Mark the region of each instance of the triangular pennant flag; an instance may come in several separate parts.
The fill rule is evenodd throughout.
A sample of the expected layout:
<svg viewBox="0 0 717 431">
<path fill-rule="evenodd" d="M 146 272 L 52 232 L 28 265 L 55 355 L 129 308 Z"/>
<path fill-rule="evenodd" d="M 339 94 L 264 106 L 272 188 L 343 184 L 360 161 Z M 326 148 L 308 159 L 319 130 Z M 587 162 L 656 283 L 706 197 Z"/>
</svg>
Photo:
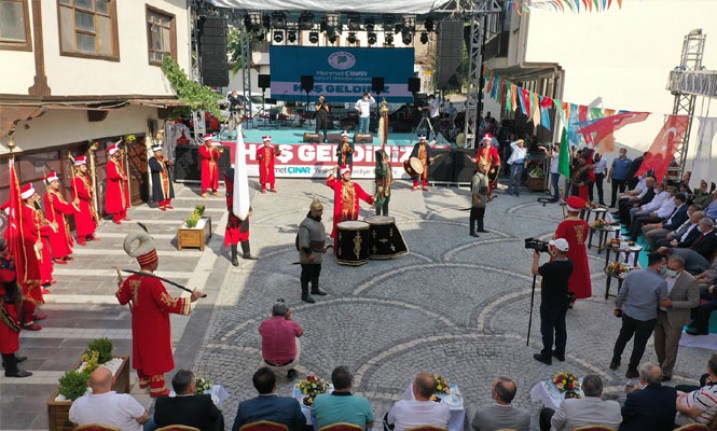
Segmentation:
<svg viewBox="0 0 717 431">
<path fill-rule="evenodd" d="M 604 117 L 603 113 L 603 109 L 599 108 L 590 108 L 590 119 L 592 120 L 596 120 Z"/>
<path fill-rule="evenodd" d="M 507 81 L 506 80 L 505 87 L 505 99 L 504 103 L 507 111 L 512 111 L 514 110 L 513 105 L 513 97 L 511 93 L 512 84 L 511 84 Z"/>
<path fill-rule="evenodd" d="M 490 94 L 493 86 L 493 77 L 494 73 L 492 72 L 490 72 L 489 77 L 486 82 L 485 90 L 485 94 Z"/>
<path fill-rule="evenodd" d="M 549 110 L 553 105 L 553 100 L 547 97 L 539 96 L 540 123 L 542 127 L 547 130 L 551 130 L 550 118 L 550 114 Z"/>
<path fill-rule="evenodd" d="M 516 85 L 511 83 L 511 103 L 513 107 L 513 111 L 518 109 L 518 102 L 517 104 L 518 94 L 517 87 Z"/>
<path fill-rule="evenodd" d="M 531 105 L 532 111 L 532 117 L 533 123 L 537 128 L 541 123 L 541 115 L 538 94 L 534 92 L 530 92 Z"/>
<path fill-rule="evenodd" d="M 530 99 L 527 91 L 521 87 L 517 87 L 519 96 L 519 102 L 523 115 L 529 116 L 530 110 Z"/>
<path fill-rule="evenodd" d="M 560 144 L 558 163 L 558 172 L 563 176 L 569 178 L 570 176 L 570 153 L 568 140 L 567 135 L 567 129 L 563 127 Z"/>
</svg>

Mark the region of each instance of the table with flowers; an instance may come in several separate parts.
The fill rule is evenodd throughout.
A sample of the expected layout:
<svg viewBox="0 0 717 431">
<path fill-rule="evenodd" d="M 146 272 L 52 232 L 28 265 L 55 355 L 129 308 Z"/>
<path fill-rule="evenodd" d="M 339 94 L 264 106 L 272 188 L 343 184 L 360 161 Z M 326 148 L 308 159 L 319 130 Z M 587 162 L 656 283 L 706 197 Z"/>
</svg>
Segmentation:
<svg viewBox="0 0 717 431">
<path fill-rule="evenodd" d="M 546 407 L 557 410 L 564 399 L 569 398 L 581 398 L 584 396 L 580 388 L 581 382 L 575 375 L 569 372 L 558 372 L 555 376 L 538 382 L 531 388 L 530 395 L 531 402 L 540 402 Z"/>
<path fill-rule="evenodd" d="M 314 375 L 308 375 L 306 378 L 298 382 L 294 387 L 293 396 L 299 403 L 302 411 L 306 419 L 307 427 L 311 426 L 314 430 L 318 430 L 315 423 L 311 414 L 311 407 L 313 403 L 313 399 L 318 395 L 324 393 L 329 393 L 334 389 L 331 383 Z"/>
</svg>

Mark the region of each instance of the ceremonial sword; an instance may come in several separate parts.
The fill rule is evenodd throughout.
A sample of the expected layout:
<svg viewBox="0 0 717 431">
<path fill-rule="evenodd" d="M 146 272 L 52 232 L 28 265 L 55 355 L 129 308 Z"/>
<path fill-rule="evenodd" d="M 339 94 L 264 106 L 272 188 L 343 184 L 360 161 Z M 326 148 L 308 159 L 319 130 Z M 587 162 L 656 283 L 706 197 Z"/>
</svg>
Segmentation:
<svg viewBox="0 0 717 431">
<path fill-rule="evenodd" d="M 189 293 L 195 293 L 188 288 L 177 283 L 162 277 L 156 275 L 138 271 L 127 269 L 121 269 L 122 272 L 141 275 L 158 279 L 171 285 L 179 288 Z M 203 298 L 207 296 L 206 293 L 201 296 Z"/>
</svg>

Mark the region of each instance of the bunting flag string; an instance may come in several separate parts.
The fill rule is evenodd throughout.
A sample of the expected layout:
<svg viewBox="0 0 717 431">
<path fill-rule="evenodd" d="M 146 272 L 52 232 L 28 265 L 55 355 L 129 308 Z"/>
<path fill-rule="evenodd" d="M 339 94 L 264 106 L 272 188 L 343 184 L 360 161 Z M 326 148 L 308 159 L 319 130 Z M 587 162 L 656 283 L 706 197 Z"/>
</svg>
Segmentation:
<svg viewBox="0 0 717 431">
<path fill-rule="evenodd" d="M 613 5 L 613 0 L 507 0 L 503 2 L 506 13 L 514 9 L 519 14 L 527 13 L 533 10 L 543 10 L 565 12 L 571 12 L 580 13 L 581 9 L 586 12 L 603 12 L 611 9 Z M 622 9 L 622 0 L 617 0 L 617 8 Z"/>
</svg>

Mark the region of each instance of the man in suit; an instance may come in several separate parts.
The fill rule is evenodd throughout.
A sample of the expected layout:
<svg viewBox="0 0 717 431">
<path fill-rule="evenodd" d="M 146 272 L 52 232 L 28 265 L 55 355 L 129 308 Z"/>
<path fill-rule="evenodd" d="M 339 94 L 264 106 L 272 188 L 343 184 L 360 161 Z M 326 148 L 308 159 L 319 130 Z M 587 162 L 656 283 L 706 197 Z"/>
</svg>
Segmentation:
<svg viewBox="0 0 717 431">
<path fill-rule="evenodd" d="M 492 388 L 492 396 L 496 404 L 480 407 L 476 412 L 471 422 L 472 431 L 494 431 L 504 429 L 511 429 L 517 431 L 529 431 L 530 427 L 530 414 L 526 411 L 513 407 L 511 403 L 516 393 L 517 388 L 515 383 L 510 379 L 506 377 L 498 377 L 494 382 Z"/>
<path fill-rule="evenodd" d="M 290 431 L 305 431 L 306 420 L 296 399 L 288 397 L 279 397 L 276 393 L 276 378 L 273 372 L 267 367 L 262 367 L 255 372 L 252 379 L 254 386 L 259 393 L 258 397 L 244 401 L 239 404 L 236 417 L 232 427 L 232 431 L 238 431 L 243 425 L 262 420 L 266 420 L 286 425 Z"/>
<path fill-rule="evenodd" d="M 655 179 L 652 177 L 645 177 L 645 184 L 641 191 L 634 195 L 630 193 L 630 196 L 625 199 L 620 199 L 617 212 L 621 223 L 628 225 L 631 223 L 630 210 L 635 207 L 640 207 L 647 204 L 652 201 L 656 194 L 655 191 Z"/>
<path fill-rule="evenodd" d="M 648 362 L 642 365 L 639 370 L 642 389 L 629 392 L 621 412 L 623 420 L 618 431 L 641 431 L 645 430 L 656 431 L 671 431 L 674 427 L 674 421 L 676 413 L 676 405 L 677 393 L 675 388 L 660 385 L 663 378 L 663 372 L 657 364 Z"/>
<path fill-rule="evenodd" d="M 669 232 L 677 230 L 685 221 L 689 219 L 688 210 L 688 206 L 686 203 L 686 196 L 681 193 L 677 193 L 673 198 L 675 208 L 671 214 L 664 223 L 656 223 L 646 224 L 642 226 L 642 232 L 649 246 L 654 247 L 654 240 L 664 238 Z"/>
<path fill-rule="evenodd" d="M 684 270 L 684 259 L 677 255 L 671 255 L 668 260 L 666 277 L 668 297 L 661 300 L 654 334 L 654 342 L 656 354 L 661 367 L 664 381 L 670 381 L 676 360 L 679 342 L 683 326 L 689 323 L 690 317 L 690 309 L 696 307 L 699 303 L 700 296 L 698 283 L 691 274 Z"/>
<path fill-rule="evenodd" d="M 700 219 L 704 218 L 704 212 L 700 209 L 698 205 L 693 204 L 688 211 L 689 217 L 684 223 L 673 232 L 667 233 L 663 239 L 658 239 L 654 240 L 654 248 L 665 247 L 688 247 L 696 239 L 699 234 L 698 224 Z M 691 210 L 694 206 L 695 210 Z M 648 244 L 650 240 L 648 237 Z"/>
<path fill-rule="evenodd" d="M 686 248 L 679 247 L 671 249 L 671 253 L 682 257 L 685 261 L 685 269 L 692 274 L 698 274 L 709 268 L 712 256 L 717 248 L 717 235 L 714 230 L 714 221 L 707 217 L 705 217 L 700 220 L 696 229 L 699 232 L 693 242 Z M 658 252 L 664 252 L 669 249 L 665 247 L 661 247 Z"/>
<path fill-rule="evenodd" d="M 153 419 L 157 427 L 162 427 L 170 425 L 184 425 L 194 427 L 204 431 L 224 431 L 224 419 L 222 413 L 213 402 L 211 396 L 207 394 L 196 394 L 195 374 L 188 370 L 179 370 L 172 379 L 172 385 L 177 397 L 162 397 L 157 399 Z"/>
<path fill-rule="evenodd" d="M 583 379 L 581 387 L 585 397 L 580 399 L 564 399 L 557 411 L 547 408 L 542 409 L 540 413 L 540 431 L 569 431 L 581 426 L 602 424 L 616 429 L 622 421 L 620 403 L 611 400 L 603 401 L 601 397 L 603 389 L 603 383 L 600 377 L 596 375 L 586 375 Z"/>
</svg>

